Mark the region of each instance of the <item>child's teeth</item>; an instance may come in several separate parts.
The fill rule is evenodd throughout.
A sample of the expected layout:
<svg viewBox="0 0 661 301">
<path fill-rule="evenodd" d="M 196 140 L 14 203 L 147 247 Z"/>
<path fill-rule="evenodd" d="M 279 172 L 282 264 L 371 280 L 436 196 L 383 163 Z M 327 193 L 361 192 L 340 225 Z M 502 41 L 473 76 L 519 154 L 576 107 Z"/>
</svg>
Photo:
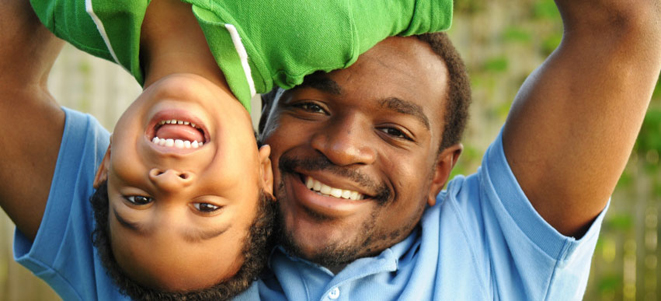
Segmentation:
<svg viewBox="0 0 661 301">
<path fill-rule="evenodd" d="M 191 148 L 196 148 L 200 147 L 204 144 L 203 143 L 195 141 L 191 143 L 190 141 L 178 139 L 167 139 L 156 137 L 152 138 L 152 143 L 162 146 L 180 148 L 178 149 Z"/>
<path fill-rule="evenodd" d="M 177 139 L 168 139 L 156 137 L 152 138 L 152 143 L 162 146 L 180 148 L 178 149 L 191 148 L 198 148 L 203 146 L 203 142 L 194 141 L 192 142 L 187 140 Z M 173 124 L 174 125 L 188 125 L 192 127 L 197 128 L 195 124 L 188 121 L 184 121 L 173 119 L 169 120 L 163 120 L 159 122 L 159 125 Z"/>
</svg>

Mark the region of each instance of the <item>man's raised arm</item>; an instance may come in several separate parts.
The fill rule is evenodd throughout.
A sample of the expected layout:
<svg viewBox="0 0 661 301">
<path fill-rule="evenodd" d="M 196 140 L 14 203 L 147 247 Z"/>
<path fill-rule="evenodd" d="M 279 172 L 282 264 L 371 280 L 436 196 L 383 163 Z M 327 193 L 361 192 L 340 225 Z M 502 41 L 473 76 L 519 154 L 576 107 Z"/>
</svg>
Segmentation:
<svg viewBox="0 0 661 301">
<path fill-rule="evenodd" d="M 46 204 L 62 136 L 65 117 L 63 112 L 49 93 L 46 86 L 46 82 L 50 69 L 62 46 L 63 42 L 51 34 L 39 21 L 26 0 L 5 0 L 0 3 L 0 205 L 18 227 L 27 237 L 34 238 L 39 227 Z"/>
<path fill-rule="evenodd" d="M 642 122 L 661 68 L 661 0 L 624 1 L 620 0 L 556 0 L 565 27 L 562 42 L 558 48 L 524 83 L 515 100 L 503 133 L 505 154 L 518 181 L 534 207 L 550 224 L 563 234 L 580 237 L 606 204 L 626 164 Z"/>
</svg>

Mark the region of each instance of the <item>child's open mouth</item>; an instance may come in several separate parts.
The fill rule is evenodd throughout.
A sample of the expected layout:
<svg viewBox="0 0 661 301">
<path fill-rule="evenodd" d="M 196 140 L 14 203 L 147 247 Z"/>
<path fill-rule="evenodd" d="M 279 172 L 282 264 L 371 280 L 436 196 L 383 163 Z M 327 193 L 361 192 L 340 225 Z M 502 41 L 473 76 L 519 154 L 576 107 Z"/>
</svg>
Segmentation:
<svg viewBox="0 0 661 301">
<path fill-rule="evenodd" d="M 151 139 L 152 143 L 162 146 L 180 148 L 178 149 L 198 148 L 204 145 L 206 141 L 205 134 L 202 128 L 193 123 L 186 121 L 174 119 L 167 120 L 162 120 L 158 122 L 154 130 L 154 137 Z"/>
</svg>

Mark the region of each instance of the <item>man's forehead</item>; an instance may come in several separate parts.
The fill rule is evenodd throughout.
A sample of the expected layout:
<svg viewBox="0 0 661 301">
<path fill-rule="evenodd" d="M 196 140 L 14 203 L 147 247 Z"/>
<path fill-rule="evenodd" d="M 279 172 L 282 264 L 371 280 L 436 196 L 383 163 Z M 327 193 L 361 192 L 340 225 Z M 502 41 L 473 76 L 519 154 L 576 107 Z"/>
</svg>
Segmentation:
<svg viewBox="0 0 661 301">
<path fill-rule="evenodd" d="M 305 77 L 303 83 L 289 90 L 291 92 L 303 89 L 312 89 L 329 95 L 352 99 L 359 98 L 361 102 L 368 100 L 359 96 L 368 95 L 377 99 L 381 104 L 406 103 L 414 105 L 409 107 L 417 107 L 419 112 L 418 116 L 426 116 L 427 122 L 423 122 L 428 127 L 435 119 L 442 118 L 443 114 L 437 115 L 433 112 L 442 112 L 447 88 L 447 70 L 440 56 L 434 53 L 428 43 L 422 41 L 415 37 L 390 37 L 360 56 L 354 64 L 345 69 L 335 70 L 328 73 L 319 71 Z M 279 99 L 285 91 L 281 89 L 263 98 L 268 102 Z M 393 99 L 402 100 L 397 102 L 387 101 Z"/>
</svg>

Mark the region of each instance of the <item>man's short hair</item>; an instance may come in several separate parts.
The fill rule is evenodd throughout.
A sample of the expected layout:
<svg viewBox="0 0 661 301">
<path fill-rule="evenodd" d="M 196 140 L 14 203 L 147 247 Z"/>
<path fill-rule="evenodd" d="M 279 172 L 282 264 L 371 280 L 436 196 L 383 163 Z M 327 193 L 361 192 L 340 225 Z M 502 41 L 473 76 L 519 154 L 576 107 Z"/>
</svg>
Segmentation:
<svg viewBox="0 0 661 301">
<path fill-rule="evenodd" d="M 414 36 L 429 45 L 434 53 L 444 61 L 449 75 L 447 82 L 448 91 L 445 98 L 438 101 L 446 101 L 445 109 L 443 134 L 439 148 L 439 152 L 450 146 L 460 142 L 467 123 L 469 106 L 471 102 L 471 98 L 470 81 L 463 60 L 446 33 L 442 32 L 437 32 Z M 278 95 L 279 88 L 276 88 L 268 93 L 262 95 L 262 117 L 260 120 L 258 128 L 260 133 L 263 133 L 265 125 L 271 106 Z"/>
<path fill-rule="evenodd" d="M 93 243 L 97 250 L 107 273 L 118 287 L 121 293 L 126 295 L 135 300 L 224 300 L 229 299 L 246 290 L 257 277 L 265 266 L 274 243 L 274 229 L 277 229 L 275 224 L 276 204 L 274 197 L 262 190 L 259 194 L 258 210 L 249 230 L 249 236 L 245 238 L 242 253 L 244 257 L 244 263 L 236 274 L 230 278 L 222 281 L 209 288 L 183 292 L 168 292 L 144 286 L 126 276 L 116 261 L 111 246 L 109 228 L 109 205 L 107 189 L 107 182 L 103 182 L 90 199 L 94 214 L 95 222 L 95 228 L 92 234 Z"/>
<path fill-rule="evenodd" d="M 419 35 L 415 36 L 420 40 L 430 45 L 432 51 L 440 57 L 445 63 L 449 75 L 447 84 L 448 88 L 447 98 L 442 101 L 446 101 L 444 120 L 444 126 L 442 140 L 439 148 L 439 152 L 448 147 L 460 143 L 467 123 L 469 106 L 471 102 L 471 95 L 470 82 L 465 65 L 460 55 L 452 43 L 448 35 L 445 33 L 438 32 Z"/>
</svg>

